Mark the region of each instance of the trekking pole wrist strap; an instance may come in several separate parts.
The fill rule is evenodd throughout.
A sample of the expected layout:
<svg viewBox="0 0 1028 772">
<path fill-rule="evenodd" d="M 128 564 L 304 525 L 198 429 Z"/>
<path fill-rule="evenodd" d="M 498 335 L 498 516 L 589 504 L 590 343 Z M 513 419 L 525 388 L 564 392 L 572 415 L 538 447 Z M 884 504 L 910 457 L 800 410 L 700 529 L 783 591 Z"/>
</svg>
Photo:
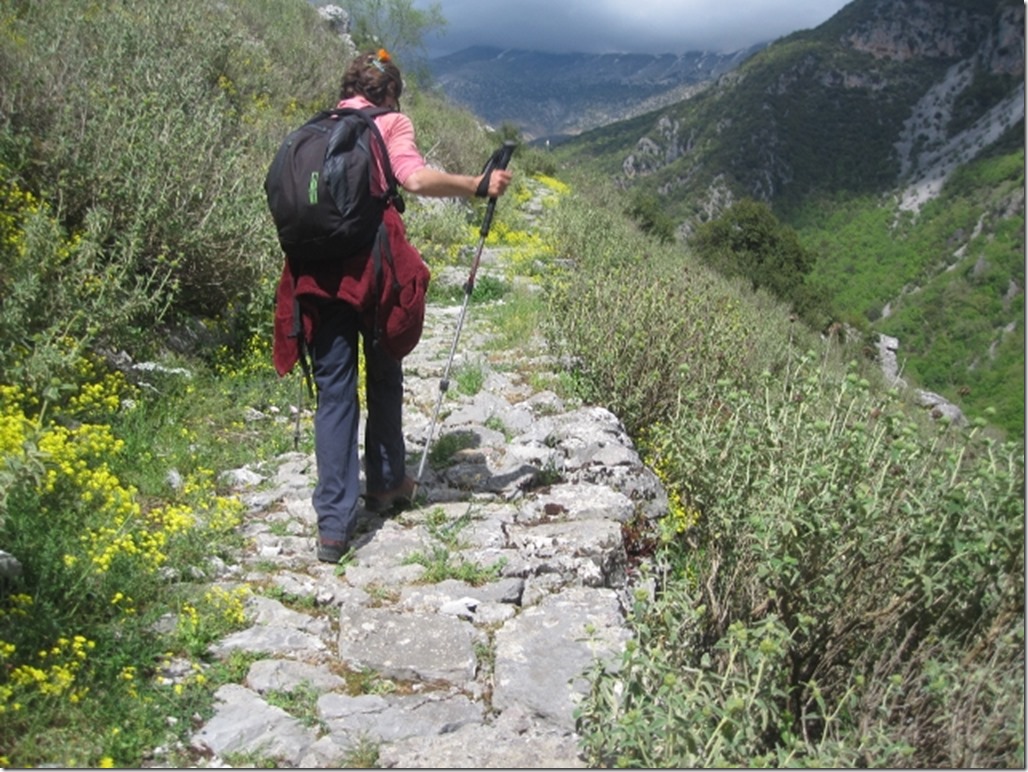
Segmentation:
<svg viewBox="0 0 1028 772">
<path fill-rule="evenodd" d="M 486 198 L 488 194 L 492 171 L 492 167 L 488 167 L 484 172 L 475 193 L 475 196 L 481 198 Z"/>
<path fill-rule="evenodd" d="M 493 153 L 487 161 L 482 170 L 482 177 L 476 190 L 475 196 L 482 198 L 488 197 L 489 185 L 492 173 L 494 169 L 506 169 L 516 146 L 516 143 L 512 141 L 506 141 L 503 145 Z"/>
</svg>

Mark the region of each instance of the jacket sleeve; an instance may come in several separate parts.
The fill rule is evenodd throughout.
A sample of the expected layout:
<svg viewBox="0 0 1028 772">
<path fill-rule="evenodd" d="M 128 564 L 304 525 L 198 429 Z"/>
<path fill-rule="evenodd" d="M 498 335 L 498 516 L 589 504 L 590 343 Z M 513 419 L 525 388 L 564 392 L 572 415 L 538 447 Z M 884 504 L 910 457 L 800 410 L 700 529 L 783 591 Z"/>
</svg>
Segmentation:
<svg viewBox="0 0 1028 772">
<path fill-rule="evenodd" d="M 288 260 L 284 260 L 282 273 L 276 291 L 272 355 L 274 367 L 279 376 L 286 376 L 299 360 L 299 342 L 296 332 L 296 296 L 293 276 L 288 264 Z"/>
</svg>

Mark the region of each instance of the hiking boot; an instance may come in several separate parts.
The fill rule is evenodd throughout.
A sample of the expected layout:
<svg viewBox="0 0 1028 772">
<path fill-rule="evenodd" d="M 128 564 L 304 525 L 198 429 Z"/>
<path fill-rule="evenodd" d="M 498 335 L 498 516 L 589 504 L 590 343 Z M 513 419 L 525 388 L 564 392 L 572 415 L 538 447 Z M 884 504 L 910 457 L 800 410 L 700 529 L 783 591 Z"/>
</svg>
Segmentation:
<svg viewBox="0 0 1028 772">
<path fill-rule="evenodd" d="M 390 491 L 378 493 L 369 492 L 364 494 L 365 510 L 374 513 L 380 513 L 395 509 L 404 509 L 411 505 L 417 483 L 407 475 L 398 487 Z"/>
<path fill-rule="evenodd" d="M 319 539 L 317 549 L 317 560 L 328 563 L 338 563 L 349 550 L 349 540 Z"/>
</svg>

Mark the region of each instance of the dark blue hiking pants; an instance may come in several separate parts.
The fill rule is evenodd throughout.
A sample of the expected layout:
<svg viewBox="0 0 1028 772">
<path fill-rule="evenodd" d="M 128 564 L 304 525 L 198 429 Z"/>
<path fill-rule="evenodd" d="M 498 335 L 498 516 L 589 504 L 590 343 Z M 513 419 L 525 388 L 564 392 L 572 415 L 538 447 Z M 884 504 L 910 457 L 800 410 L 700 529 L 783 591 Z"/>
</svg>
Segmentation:
<svg viewBox="0 0 1028 772">
<path fill-rule="evenodd" d="M 360 493 L 358 433 L 360 410 L 357 394 L 357 339 L 363 337 L 366 373 L 365 477 L 368 491 L 383 492 L 399 487 L 405 476 L 405 445 L 402 427 L 403 377 L 401 364 L 372 344 L 370 331 L 363 329 L 356 310 L 342 301 L 324 301 L 320 304 L 312 347 L 313 373 L 318 395 L 314 424 L 318 480 L 312 499 L 321 538 L 337 540 L 352 537 Z"/>
</svg>

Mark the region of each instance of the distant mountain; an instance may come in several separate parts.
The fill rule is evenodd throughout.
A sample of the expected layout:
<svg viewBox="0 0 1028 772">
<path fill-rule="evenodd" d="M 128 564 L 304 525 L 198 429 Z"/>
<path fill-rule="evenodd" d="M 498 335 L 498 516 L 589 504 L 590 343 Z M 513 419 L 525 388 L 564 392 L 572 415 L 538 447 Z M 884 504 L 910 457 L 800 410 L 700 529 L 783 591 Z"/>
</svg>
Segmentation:
<svg viewBox="0 0 1028 772">
<path fill-rule="evenodd" d="M 779 208 L 800 203 L 812 192 L 881 193 L 905 180 L 914 185 L 925 175 L 941 181 L 939 170 L 969 160 L 1024 120 L 1024 6 L 1017 0 L 855 0 L 818 28 L 783 37 L 724 76 L 703 93 L 642 116 L 590 130 L 571 141 L 573 154 L 593 158 L 603 170 L 671 194 L 679 220 L 696 213 L 695 204 L 708 214 L 717 210 L 718 202 L 744 195 L 772 202 Z"/>
<path fill-rule="evenodd" d="M 475 46 L 429 61 L 429 68 L 438 88 L 456 103 L 461 104 L 492 125 L 512 124 L 520 128 L 528 140 L 574 134 L 683 100 L 715 78 L 735 68 L 764 45 L 733 53 L 690 52 L 682 55 L 554 53 Z"/>
</svg>

